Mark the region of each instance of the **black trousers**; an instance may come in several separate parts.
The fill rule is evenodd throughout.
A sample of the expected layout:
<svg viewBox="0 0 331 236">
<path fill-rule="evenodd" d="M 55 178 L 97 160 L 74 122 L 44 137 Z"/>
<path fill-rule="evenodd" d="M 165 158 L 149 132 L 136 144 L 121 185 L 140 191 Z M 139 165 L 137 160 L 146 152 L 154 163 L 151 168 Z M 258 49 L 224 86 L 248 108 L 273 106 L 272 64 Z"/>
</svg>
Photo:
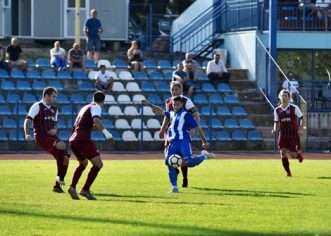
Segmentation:
<svg viewBox="0 0 331 236">
<path fill-rule="evenodd" d="M 222 76 L 219 76 L 218 73 L 212 72 L 207 75 L 207 76 L 210 81 L 213 85 L 216 85 L 221 82 L 225 83 L 229 83 L 230 75 L 231 77 L 230 73 L 226 72 L 223 72 Z"/>
</svg>

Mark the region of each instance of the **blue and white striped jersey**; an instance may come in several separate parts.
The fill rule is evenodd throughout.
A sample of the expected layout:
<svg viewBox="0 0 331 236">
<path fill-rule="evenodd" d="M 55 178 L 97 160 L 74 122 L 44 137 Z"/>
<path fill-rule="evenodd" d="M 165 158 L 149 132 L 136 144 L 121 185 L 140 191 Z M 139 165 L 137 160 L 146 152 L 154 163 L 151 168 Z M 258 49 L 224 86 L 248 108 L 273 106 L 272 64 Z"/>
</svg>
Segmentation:
<svg viewBox="0 0 331 236">
<path fill-rule="evenodd" d="M 176 113 L 173 111 L 167 112 L 165 113 L 166 117 L 170 120 L 170 125 L 168 129 L 168 139 L 169 141 L 176 140 L 186 140 L 190 141 L 191 139 L 189 132 L 190 129 L 199 127 L 197 123 L 190 113 L 185 110 L 186 109 L 182 109 Z"/>
</svg>

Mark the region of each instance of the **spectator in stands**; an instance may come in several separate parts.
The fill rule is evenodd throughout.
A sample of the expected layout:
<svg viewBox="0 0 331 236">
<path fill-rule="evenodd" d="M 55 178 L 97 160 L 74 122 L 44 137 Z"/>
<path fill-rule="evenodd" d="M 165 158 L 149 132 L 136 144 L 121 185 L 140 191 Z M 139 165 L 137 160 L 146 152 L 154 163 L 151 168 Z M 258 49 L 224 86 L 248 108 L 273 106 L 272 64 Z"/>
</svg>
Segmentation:
<svg viewBox="0 0 331 236">
<path fill-rule="evenodd" d="M 189 78 L 187 74 L 184 70 L 184 67 L 182 63 L 178 63 L 177 68 L 178 69 L 173 72 L 173 81 L 177 81 L 181 83 L 182 85 L 184 94 L 190 97 L 191 97 L 193 93 L 195 88 L 194 85 L 194 81 Z"/>
<path fill-rule="evenodd" d="M 11 40 L 11 44 L 7 46 L 7 53 L 8 67 L 10 71 L 14 66 L 20 67 L 19 68 L 22 70 L 27 70 L 28 64 L 23 53 L 23 51 L 17 42 L 17 38 L 12 38 Z"/>
<path fill-rule="evenodd" d="M 319 20 L 323 20 L 324 18 L 325 30 L 328 30 L 328 25 L 329 17 L 331 17 L 331 13 L 330 8 L 331 4 L 331 0 L 317 0 L 315 3 L 316 8 L 318 9 L 317 14 Z"/>
<path fill-rule="evenodd" d="M 104 65 L 100 65 L 100 69 L 96 75 L 95 78 L 96 82 L 95 83 L 96 88 L 101 91 L 105 92 L 110 91 L 112 90 L 112 86 L 114 78 L 112 77 L 110 72 L 106 70 L 106 66 Z"/>
<path fill-rule="evenodd" d="M 210 82 L 214 84 L 215 86 L 220 82 L 229 83 L 230 73 L 228 73 L 227 69 L 224 62 L 223 61 L 220 57 L 220 54 L 217 52 L 215 52 L 213 56 L 214 60 L 209 61 L 207 65 L 206 72 L 208 79 L 209 77 Z"/>
<path fill-rule="evenodd" d="M 0 69 L 4 69 L 4 70 L 8 71 L 8 64 L 6 63 L 5 56 L 5 48 L 4 48 L 0 46 Z"/>
<path fill-rule="evenodd" d="M 144 67 L 143 62 L 143 54 L 141 50 L 140 49 L 140 45 L 138 41 L 132 41 L 131 46 L 128 50 L 127 52 L 128 60 L 129 64 L 134 71 L 142 71 Z"/>
<path fill-rule="evenodd" d="M 197 61 L 193 60 L 193 55 L 190 53 L 186 53 L 185 58 L 182 62 L 184 66 L 184 70 L 187 74 L 190 80 L 192 80 L 196 81 L 197 79 L 197 67 L 196 62 Z"/>
<path fill-rule="evenodd" d="M 289 80 L 285 79 L 282 85 L 282 88 L 287 90 L 289 91 L 294 102 L 295 103 L 299 102 L 298 101 L 298 93 L 297 91 L 299 87 L 299 84 L 297 80 L 295 79 L 294 74 L 292 71 L 289 71 L 287 76 Z"/>
<path fill-rule="evenodd" d="M 97 64 L 99 59 L 99 53 L 101 49 L 101 44 L 100 35 L 103 31 L 102 25 L 100 20 L 98 19 L 97 18 L 97 11 L 93 8 L 90 13 L 91 17 L 87 20 L 84 26 L 84 32 L 86 37 L 87 49 L 87 57 L 88 59 L 92 59 L 94 57 L 95 64 Z M 93 54 L 94 51 L 94 56 Z"/>
<path fill-rule="evenodd" d="M 59 40 L 54 43 L 54 49 L 53 47 L 50 51 L 50 63 L 52 66 L 60 71 L 61 70 L 65 70 L 66 68 L 66 53 L 65 49 L 61 48 Z"/>
<path fill-rule="evenodd" d="M 83 69 L 85 72 L 84 57 L 84 53 L 82 49 L 81 50 L 79 44 L 75 43 L 73 44 L 73 48 L 69 50 L 68 57 L 69 70 L 72 71 L 73 69 L 73 67 L 79 67 Z"/>
</svg>

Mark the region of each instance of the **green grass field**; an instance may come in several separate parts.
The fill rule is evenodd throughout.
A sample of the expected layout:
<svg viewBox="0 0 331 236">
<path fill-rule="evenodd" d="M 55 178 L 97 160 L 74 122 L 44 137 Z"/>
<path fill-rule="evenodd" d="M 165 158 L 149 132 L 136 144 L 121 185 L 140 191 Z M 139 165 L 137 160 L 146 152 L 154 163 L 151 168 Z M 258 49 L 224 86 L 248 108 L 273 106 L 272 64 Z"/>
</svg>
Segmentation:
<svg viewBox="0 0 331 236">
<path fill-rule="evenodd" d="M 286 177 L 279 160 L 209 160 L 189 172 L 189 189 L 180 189 L 180 194 L 170 194 L 166 168 L 161 160 L 117 161 L 104 161 L 104 166 L 91 189 L 99 201 L 89 201 L 84 198 L 79 201 L 72 200 L 68 193 L 58 194 L 51 192 L 52 184 L 55 177 L 55 161 L 0 161 L 0 235 L 170 235 L 312 235 L 331 235 L 331 161 L 306 160 L 301 164 L 294 160 L 291 161 L 293 178 Z M 73 171 L 77 164 L 76 161 L 71 161 L 66 182 L 70 183 Z M 78 185 L 79 189 L 85 180 L 86 172 Z"/>
</svg>

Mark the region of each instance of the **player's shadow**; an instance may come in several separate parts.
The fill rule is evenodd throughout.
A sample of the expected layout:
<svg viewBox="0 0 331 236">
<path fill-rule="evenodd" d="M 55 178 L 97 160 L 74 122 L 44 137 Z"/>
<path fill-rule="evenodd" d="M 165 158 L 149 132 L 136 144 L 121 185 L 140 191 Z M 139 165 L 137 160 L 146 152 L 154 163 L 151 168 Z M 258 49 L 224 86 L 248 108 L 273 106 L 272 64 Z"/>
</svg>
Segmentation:
<svg viewBox="0 0 331 236">
<path fill-rule="evenodd" d="M 321 176 L 316 179 L 327 179 L 331 180 L 331 177 L 327 176 Z"/>
<path fill-rule="evenodd" d="M 265 197 L 286 198 L 294 198 L 302 196 L 312 196 L 312 194 L 299 193 L 293 192 L 282 192 L 262 191 L 245 190 L 235 189 L 224 189 L 210 188 L 206 188 L 192 187 L 192 189 L 209 192 L 208 193 L 208 195 L 230 195 L 239 196 L 260 197 Z"/>
</svg>

